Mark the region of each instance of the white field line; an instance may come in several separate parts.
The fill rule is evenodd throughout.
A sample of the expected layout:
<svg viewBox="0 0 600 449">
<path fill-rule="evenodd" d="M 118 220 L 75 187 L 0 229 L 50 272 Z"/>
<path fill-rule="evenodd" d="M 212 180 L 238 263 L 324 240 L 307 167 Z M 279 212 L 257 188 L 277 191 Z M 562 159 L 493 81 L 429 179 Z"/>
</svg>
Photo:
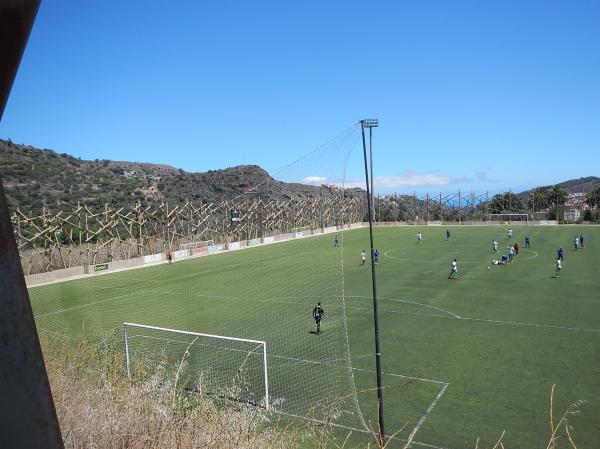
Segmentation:
<svg viewBox="0 0 600 449">
<path fill-rule="evenodd" d="M 40 318 L 47 316 L 58 314 L 77 309 L 88 307 L 94 305 L 111 301 L 138 294 L 143 292 L 143 290 L 138 290 L 136 291 L 127 293 L 113 297 L 107 298 L 102 300 L 94 301 L 76 306 L 70 307 L 65 309 L 57 310 L 40 314 L 34 314 L 35 319 Z"/>
<path fill-rule="evenodd" d="M 427 409 L 424 414 L 417 423 L 416 425 L 409 435 L 407 441 L 408 442 L 407 446 L 409 446 L 416 434 L 422 426 L 435 406 L 439 401 L 444 394 L 450 383 L 445 383 L 438 394 L 434 400 Z"/>
<path fill-rule="evenodd" d="M 539 255 L 538 254 L 537 252 L 532 250 L 528 248 L 522 248 L 521 251 L 526 250 L 531 252 L 535 254 L 534 255 L 527 258 L 524 260 L 530 260 L 535 258 Z"/>
<path fill-rule="evenodd" d="M 326 422 L 321 420 L 316 419 L 294 414 L 275 410 L 274 413 L 295 418 L 313 422 L 320 424 L 334 427 L 371 435 L 375 438 L 377 438 L 377 434 L 371 430 L 360 429 L 330 422 Z M 447 449 L 447 448 L 426 443 L 416 441 L 412 441 L 412 444 L 432 449 Z M 393 436 L 388 436 L 389 439 L 392 439 L 397 441 L 406 443 L 409 440 Z"/>
<path fill-rule="evenodd" d="M 398 377 L 414 380 L 444 385 L 449 385 L 449 383 L 441 381 L 431 379 L 409 376 L 401 374 L 382 371 L 383 375 Z M 371 373 L 376 373 L 376 371 L 367 369 L 355 368 L 351 368 L 356 371 L 366 372 Z"/>
<path fill-rule="evenodd" d="M 389 250 L 383 253 L 383 255 L 391 259 L 402 261 L 407 261 L 425 263 L 430 263 L 433 261 L 429 260 L 424 260 L 409 258 L 399 258 L 388 254 L 392 251 L 398 251 L 396 250 Z M 483 261 L 460 261 L 461 264 L 484 264 L 487 262 Z M 437 262 L 442 263 L 447 263 L 446 261 L 442 261 L 440 260 Z"/>
<path fill-rule="evenodd" d="M 433 309 L 447 314 L 460 319 L 460 316 L 451 312 L 447 310 L 430 305 L 421 303 L 414 301 L 404 300 L 393 298 L 382 297 L 378 297 L 378 299 L 382 300 L 407 303 Z M 350 295 L 345 298 L 354 298 L 371 299 L 371 297 L 363 296 L 358 296 Z"/>
</svg>

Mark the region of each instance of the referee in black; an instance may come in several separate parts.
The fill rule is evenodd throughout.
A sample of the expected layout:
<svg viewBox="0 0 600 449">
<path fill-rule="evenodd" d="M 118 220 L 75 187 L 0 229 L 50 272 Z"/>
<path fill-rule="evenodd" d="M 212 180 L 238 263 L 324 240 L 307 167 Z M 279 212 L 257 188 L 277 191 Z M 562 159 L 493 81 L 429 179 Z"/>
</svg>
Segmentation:
<svg viewBox="0 0 600 449">
<path fill-rule="evenodd" d="M 319 335 L 320 333 L 320 323 L 322 318 L 327 316 L 323 308 L 321 307 L 321 303 L 319 302 L 315 308 L 313 310 L 312 314 L 316 324 L 316 334 Z"/>
</svg>

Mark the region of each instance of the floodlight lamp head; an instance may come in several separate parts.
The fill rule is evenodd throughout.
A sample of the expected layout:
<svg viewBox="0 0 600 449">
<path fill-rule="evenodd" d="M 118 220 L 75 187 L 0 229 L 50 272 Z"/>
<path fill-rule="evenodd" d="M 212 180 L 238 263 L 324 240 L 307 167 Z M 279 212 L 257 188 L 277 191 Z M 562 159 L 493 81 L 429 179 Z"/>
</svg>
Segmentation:
<svg viewBox="0 0 600 449">
<path fill-rule="evenodd" d="M 360 121 L 363 128 L 372 128 L 377 127 L 379 126 L 378 119 L 364 119 Z"/>
</svg>

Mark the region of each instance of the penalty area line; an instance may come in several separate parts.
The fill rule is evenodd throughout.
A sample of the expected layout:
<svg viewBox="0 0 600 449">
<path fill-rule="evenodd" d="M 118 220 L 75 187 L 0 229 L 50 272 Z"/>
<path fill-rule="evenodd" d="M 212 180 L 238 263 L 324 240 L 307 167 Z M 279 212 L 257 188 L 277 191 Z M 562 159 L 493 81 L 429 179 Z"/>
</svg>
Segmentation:
<svg viewBox="0 0 600 449">
<path fill-rule="evenodd" d="M 371 430 L 361 429 L 331 422 L 303 416 L 291 413 L 281 411 L 273 410 L 274 413 L 320 424 L 361 433 L 371 435 L 375 438 L 377 438 L 377 433 Z M 444 447 L 438 446 L 426 443 L 415 441 L 411 441 L 411 444 L 421 446 L 426 448 L 435 449 L 447 449 Z M 400 438 L 396 436 L 385 436 L 389 439 L 405 443 L 408 442 L 408 439 Z"/>
<path fill-rule="evenodd" d="M 420 429 L 425 422 L 431 412 L 436 405 L 442 397 L 446 391 L 446 390 L 450 384 L 446 382 L 438 393 L 436 397 L 427 409 L 414 428 L 411 432 L 407 440 L 407 446 L 409 446 L 416 434 Z"/>
</svg>

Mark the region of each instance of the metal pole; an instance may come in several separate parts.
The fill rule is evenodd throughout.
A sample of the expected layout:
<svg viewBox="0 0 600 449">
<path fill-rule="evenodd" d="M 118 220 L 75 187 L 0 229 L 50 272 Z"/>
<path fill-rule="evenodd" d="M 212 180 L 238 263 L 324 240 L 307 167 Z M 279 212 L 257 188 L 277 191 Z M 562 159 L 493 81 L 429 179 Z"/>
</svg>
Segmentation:
<svg viewBox="0 0 600 449">
<path fill-rule="evenodd" d="M 264 342 L 263 345 L 263 362 L 264 366 L 265 388 L 265 406 L 266 410 L 269 410 L 269 398 L 268 377 L 267 352 L 267 349 L 266 342 Z"/>
<path fill-rule="evenodd" d="M 367 193 L 369 228 L 371 255 L 371 263 L 372 285 L 375 340 L 377 392 L 379 431 L 379 445 L 383 448 L 386 440 L 384 426 L 383 400 L 381 372 L 381 356 L 379 336 L 379 327 L 377 302 L 376 281 L 376 272 L 373 257 L 374 244 L 373 243 L 373 223 L 371 197 L 372 193 L 369 188 L 369 173 L 367 165 L 367 160 L 366 145 L 364 129 L 364 125 L 361 125 L 365 172 L 365 177 Z"/>
<path fill-rule="evenodd" d="M 125 347 L 126 363 L 126 375 L 127 379 L 131 380 L 130 367 L 130 357 L 128 345 L 128 338 L 127 325 L 123 325 L 124 335 L 124 343 Z"/>
<path fill-rule="evenodd" d="M 369 127 L 369 135 L 370 157 L 370 171 L 371 193 L 371 203 L 373 207 L 373 211 L 372 212 L 374 221 L 376 220 L 375 209 L 374 196 L 374 192 L 373 161 L 373 154 L 372 133 L 372 129 L 373 128 Z"/>
</svg>

